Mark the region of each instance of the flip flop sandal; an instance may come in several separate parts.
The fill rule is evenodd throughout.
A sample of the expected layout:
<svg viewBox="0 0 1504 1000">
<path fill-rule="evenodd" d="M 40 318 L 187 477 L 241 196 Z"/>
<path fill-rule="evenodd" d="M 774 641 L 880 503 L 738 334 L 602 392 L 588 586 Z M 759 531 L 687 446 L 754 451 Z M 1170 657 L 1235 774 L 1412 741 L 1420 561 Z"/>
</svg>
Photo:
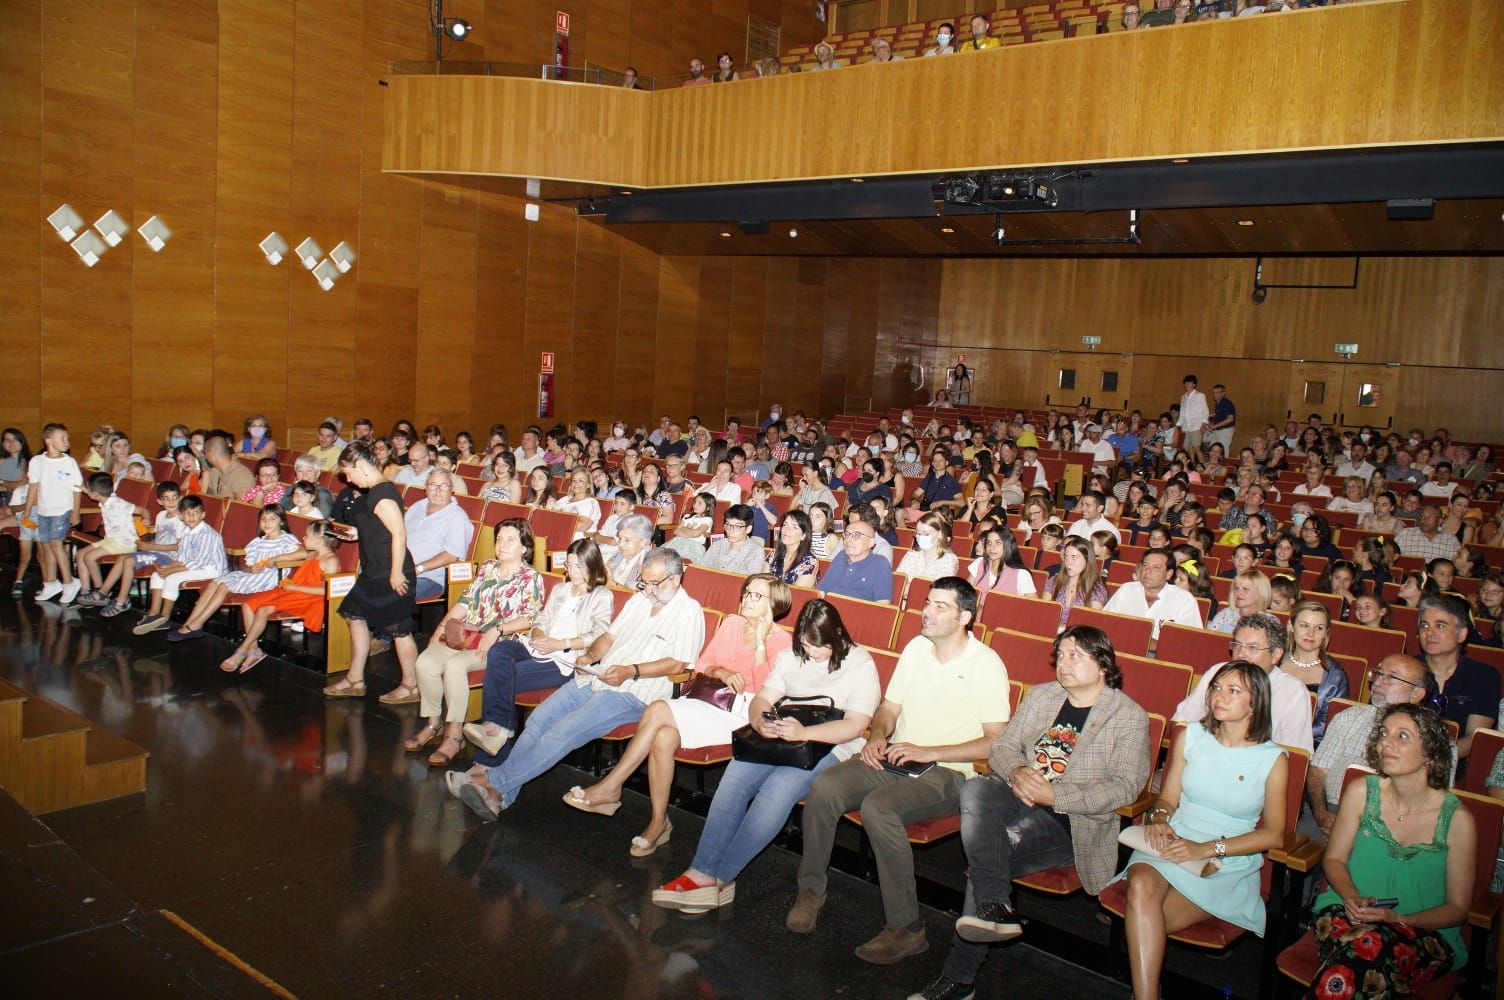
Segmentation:
<svg viewBox="0 0 1504 1000">
<path fill-rule="evenodd" d="M 229 673 L 235 673 L 239 671 L 241 662 L 247 654 L 237 651 L 222 661 L 219 667 L 222 672 Z"/>
<path fill-rule="evenodd" d="M 268 656 L 263 650 L 256 649 L 246 655 L 239 668 L 239 673 L 244 673 L 250 670 L 261 662 Z"/>
</svg>

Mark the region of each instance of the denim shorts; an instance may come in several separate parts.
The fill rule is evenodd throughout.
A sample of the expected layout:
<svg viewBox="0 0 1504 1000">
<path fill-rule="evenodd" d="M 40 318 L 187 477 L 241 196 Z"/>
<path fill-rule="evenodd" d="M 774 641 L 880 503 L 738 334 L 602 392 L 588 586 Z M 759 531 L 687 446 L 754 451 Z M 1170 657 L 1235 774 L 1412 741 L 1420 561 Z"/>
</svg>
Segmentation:
<svg viewBox="0 0 1504 1000">
<path fill-rule="evenodd" d="M 44 516 L 33 512 L 33 518 L 37 524 L 37 537 L 40 542 L 45 543 L 64 540 L 69 536 L 71 524 L 71 512 L 53 516 Z"/>
</svg>

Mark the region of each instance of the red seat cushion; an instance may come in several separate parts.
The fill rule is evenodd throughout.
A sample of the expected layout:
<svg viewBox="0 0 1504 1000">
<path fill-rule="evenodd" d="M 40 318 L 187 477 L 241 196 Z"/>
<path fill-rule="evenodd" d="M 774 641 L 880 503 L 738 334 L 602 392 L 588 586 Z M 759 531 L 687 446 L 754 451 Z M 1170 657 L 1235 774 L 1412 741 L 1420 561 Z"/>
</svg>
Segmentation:
<svg viewBox="0 0 1504 1000">
<path fill-rule="evenodd" d="M 1063 896 L 1073 894 L 1083 888 L 1077 871 L 1072 864 L 1058 867 L 1046 869 L 1014 879 L 1018 884 L 1042 892 Z"/>
<path fill-rule="evenodd" d="M 721 763 L 732 760 L 732 748 L 730 744 L 687 749 L 681 749 L 676 752 L 674 759 L 680 763 L 702 765 Z"/>
<path fill-rule="evenodd" d="M 924 820 L 908 825 L 906 829 L 908 840 L 913 844 L 925 845 L 959 833 L 960 827 L 960 815 L 956 814 Z M 852 810 L 844 814 L 845 818 L 859 826 L 862 825 L 860 810 Z"/>
<path fill-rule="evenodd" d="M 1170 936 L 1172 940 L 1204 948 L 1216 950 L 1226 948 L 1247 933 L 1241 928 L 1215 918 L 1211 918 L 1188 927 Z M 1118 881 L 1107 886 L 1099 896 L 1099 901 L 1104 908 L 1122 919 L 1126 912 L 1126 881 Z"/>
<path fill-rule="evenodd" d="M 637 722 L 631 722 L 617 727 L 610 732 L 604 735 L 601 739 L 616 741 L 625 740 L 629 740 L 635 735 L 637 728 Z"/>
</svg>

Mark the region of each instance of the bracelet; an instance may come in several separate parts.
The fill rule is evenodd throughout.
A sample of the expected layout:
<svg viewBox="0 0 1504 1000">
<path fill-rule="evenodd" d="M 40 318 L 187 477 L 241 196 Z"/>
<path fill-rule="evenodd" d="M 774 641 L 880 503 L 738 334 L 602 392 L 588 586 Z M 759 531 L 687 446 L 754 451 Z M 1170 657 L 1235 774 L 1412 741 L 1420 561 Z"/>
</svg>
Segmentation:
<svg viewBox="0 0 1504 1000">
<path fill-rule="evenodd" d="M 633 679 L 635 680 L 640 679 L 640 664 L 633 663 Z"/>
</svg>

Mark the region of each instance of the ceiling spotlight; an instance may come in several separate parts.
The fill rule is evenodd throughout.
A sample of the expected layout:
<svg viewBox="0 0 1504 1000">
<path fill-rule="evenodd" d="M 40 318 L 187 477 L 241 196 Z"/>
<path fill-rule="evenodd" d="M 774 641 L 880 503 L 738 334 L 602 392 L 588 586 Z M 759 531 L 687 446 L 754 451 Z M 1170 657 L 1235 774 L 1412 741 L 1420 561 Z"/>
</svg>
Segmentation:
<svg viewBox="0 0 1504 1000">
<path fill-rule="evenodd" d="M 1237 225 L 1241 227 L 1251 227 L 1255 225 L 1254 220 L 1248 219 L 1237 220 Z"/>
<path fill-rule="evenodd" d="M 797 228 L 790 228 L 788 231 L 788 236 L 791 238 L 798 238 L 798 232 Z"/>
<path fill-rule="evenodd" d="M 1190 162 L 1188 158 L 1176 158 L 1172 160 L 1172 163 L 1177 164 L 1186 164 Z"/>
<path fill-rule="evenodd" d="M 952 234 L 956 231 L 951 227 L 942 227 L 940 232 L 947 234 Z"/>
<path fill-rule="evenodd" d="M 358 256 L 356 252 L 347 242 L 341 241 L 329 252 L 329 260 L 333 263 L 340 273 L 348 273 Z"/>
<path fill-rule="evenodd" d="M 732 234 L 728 231 L 721 231 L 719 235 L 723 238 L 730 238 Z"/>
<path fill-rule="evenodd" d="M 85 229 L 70 245 L 87 267 L 94 267 L 108 248 L 107 243 L 92 230 Z"/>
<path fill-rule="evenodd" d="M 313 275 L 322 289 L 327 292 L 332 289 L 341 272 L 338 266 L 330 260 L 325 259 L 312 268 Z"/>
<path fill-rule="evenodd" d="M 854 177 L 850 179 L 851 183 L 861 184 L 865 182 L 865 178 Z"/>
<path fill-rule="evenodd" d="M 323 250 L 312 237 L 308 237 L 296 247 L 295 252 L 307 269 L 312 270 L 317 266 L 323 254 Z"/>
<path fill-rule="evenodd" d="M 94 224 L 94 228 L 108 245 L 112 247 L 119 245 L 130 232 L 130 226 L 122 216 L 111 208 L 103 214 Z"/>
<path fill-rule="evenodd" d="M 443 32 L 450 39 L 456 41 L 464 41 L 473 30 L 469 22 L 461 18 L 453 18 L 444 20 Z"/>
<path fill-rule="evenodd" d="M 68 204 L 64 203 L 50 215 L 46 219 L 64 241 L 72 241 L 85 226 L 83 218 Z"/>
<path fill-rule="evenodd" d="M 154 252 L 160 252 L 172 235 L 172 230 L 161 220 L 159 216 L 153 215 L 137 231 Z"/>
<path fill-rule="evenodd" d="M 273 232 L 257 244 L 272 265 L 279 265 L 290 248 L 285 240 L 277 232 Z"/>
</svg>

